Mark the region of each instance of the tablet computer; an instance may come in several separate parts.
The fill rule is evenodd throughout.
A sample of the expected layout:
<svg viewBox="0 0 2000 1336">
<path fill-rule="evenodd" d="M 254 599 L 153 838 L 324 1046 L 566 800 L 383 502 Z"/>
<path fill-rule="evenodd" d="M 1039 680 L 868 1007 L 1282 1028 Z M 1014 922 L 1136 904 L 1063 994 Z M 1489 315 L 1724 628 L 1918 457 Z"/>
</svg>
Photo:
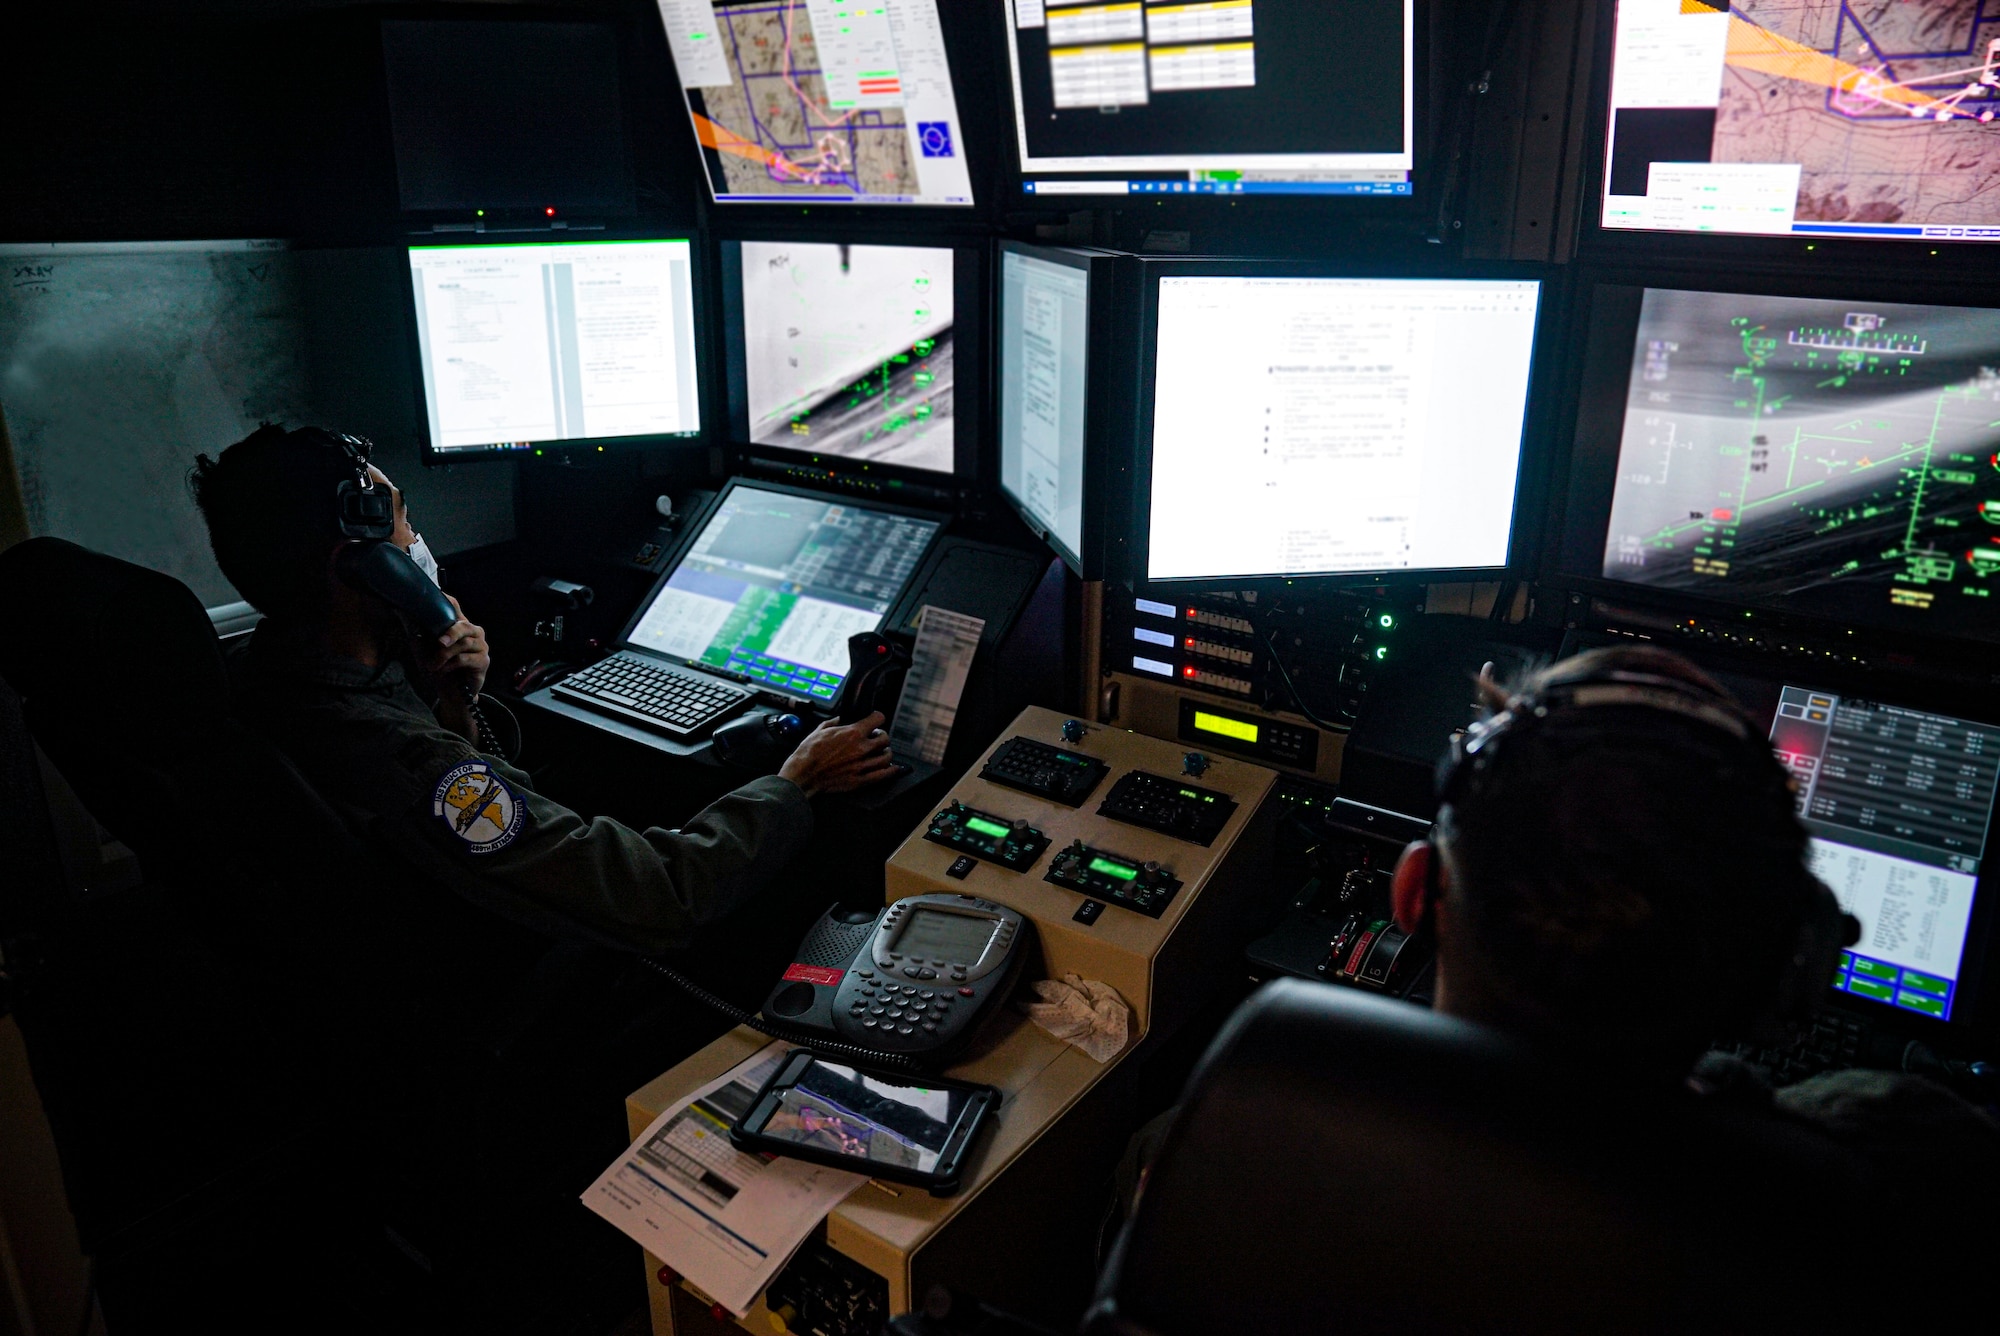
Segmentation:
<svg viewBox="0 0 2000 1336">
<path fill-rule="evenodd" d="M 745 1150 L 775 1153 L 926 1188 L 941 1197 L 957 1190 L 969 1148 L 1000 1102 L 994 1087 L 934 1077 L 884 1074 L 826 1061 L 804 1049 L 790 1050 L 730 1133 L 735 1144 Z"/>
</svg>

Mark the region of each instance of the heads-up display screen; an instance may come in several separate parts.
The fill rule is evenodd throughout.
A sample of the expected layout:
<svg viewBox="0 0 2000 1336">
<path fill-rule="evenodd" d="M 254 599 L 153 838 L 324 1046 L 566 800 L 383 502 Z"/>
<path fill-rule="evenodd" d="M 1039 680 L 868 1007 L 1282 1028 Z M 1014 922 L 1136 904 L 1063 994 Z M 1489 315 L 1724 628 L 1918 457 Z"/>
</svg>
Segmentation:
<svg viewBox="0 0 2000 1336">
<path fill-rule="evenodd" d="M 949 247 L 835 244 L 823 241 L 746 241 L 723 244 L 724 276 L 739 304 L 731 318 L 734 427 L 745 443 L 951 474 L 956 463 L 956 253 Z"/>
<path fill-rule="evenodd" d="M 1608 482 L 1610 506 L 1596 573 L 1614 582 L 1862 625 L 1989 641 L 2000 639 L 1992 598 L 2000 572 L 2000 313 L 1976 308 L 1662 289 L 1600 289 L 1600 308 L 1637 305 L 1613 469 L 1598 469 L 1595 500 L 1573 494 L 1569 541 L 1581 544 Z M 1608 451 L 1613 420 L 1608 366 L 1601 413 L 1586 405 L 1578 459 Z M 1584 461 L 1572 477 L 1592 474 Z"/>
</svg>

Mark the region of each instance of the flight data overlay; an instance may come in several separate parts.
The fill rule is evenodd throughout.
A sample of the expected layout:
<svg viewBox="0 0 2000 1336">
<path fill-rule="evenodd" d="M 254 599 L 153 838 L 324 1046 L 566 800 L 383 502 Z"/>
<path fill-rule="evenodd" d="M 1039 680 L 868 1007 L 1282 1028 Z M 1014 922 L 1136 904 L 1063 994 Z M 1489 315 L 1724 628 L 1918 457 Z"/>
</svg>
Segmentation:
<svg viewBox="0 0 2000 1336">
<path fill-rule="evenodd" d="M 1090 277 L 1088 270 L 1007 250 L 1002 252 L 1000 307 L 1000 466 L 1002 486 L 1068 555 L 1078 557 L 1083 541 L 1086 394 Z"/>
<path fill-rule="evenodd" d="M 1148 577 L 1160 580 L 1494 568 L 1507 563 L 1541 285 L 1519 280 L 1169 276 L 1160 278 L 1153 411 Z"/>
<path fill-rule="evenodd" d="M 1409 195 L 1413 160 L 1414 0 L 1353 0 L 1337 5 L 1318 0 L 986 0 L 1003 8 L 1012 37 L 1008 49 L 1023 188 L 1029 194 L 1306 194 Z"/>
<path fill-rule="evenodd" d="M 1984 241 L 2000 240 L 2000 6 L 1989 0 L 1748 0 L 1732 5 L 1691 0 L 1618 0 L 1602 221 L 1610 229 Z"/>
<path fill-rule="evenodd" d="M 2000 639 L 1992 596 L 2000 577 L 2000 313 L 1977 309 L 1646 289 L 1634 344 L 1602 574 L 1608 579 L 1838 620 L 1957 637 Z"/>
<path fill-rule="evenodd" d="M 852 504 L 739 486 L 729 492 L 631 630 L 628 639 L 635 645 L 823 702 L 833 700 L 848 670 L 848 637 L 877 628 L 918 567 L 940 522 Z"/>
<path fill-rule="evenodd" d="M 936 0 L 752 0 L 746 3 L 714 3 L 710 0 L 657 0 L 714 199 L 720 202 L 831 202 L 970 206 L 973 200 L 956 102 Z"/>
<path fill-rule="evenodd" d="M 525 448 L 540 443 L 621 437 L 694 435 L 700 430 L 689 241 L 662 240 L 409 248 L 412 291 L 430 443 L 438 452 Z"/>
<path fill-rule="evenodd" d="M 725 270 L 733 253 L 742 312 L 741 371 L 747 420 L 735 424 L 751 443 L 948 473 L 954 469 L 954 253 L 950 248 L 747 242 L 725 247 Z"/>
<path fill-rule="evenodd" d="M 1811 835 L 1811 869 L 1863 925 L 1860 940 L 1843 955 L 1836 988 L 1942 1020 L 1951 1018 L 2000 767 L 2000 727 L 1787 685 L 1783 688 L 1771 732 L 1773 747 L 1794 777 L 1799 815 Z"/>
</svg>

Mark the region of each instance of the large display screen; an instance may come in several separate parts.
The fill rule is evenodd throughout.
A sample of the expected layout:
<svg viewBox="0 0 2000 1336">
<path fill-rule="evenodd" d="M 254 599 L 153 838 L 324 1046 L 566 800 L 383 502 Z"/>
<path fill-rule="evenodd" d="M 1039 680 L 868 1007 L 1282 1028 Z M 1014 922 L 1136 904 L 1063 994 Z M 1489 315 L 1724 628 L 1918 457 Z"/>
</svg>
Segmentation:
<svg viewBox="0 0 2000 1336">
<path fill-rule="evenodd" d="M 626 635 L 631 644 L 821 701 L 832 701 L 849 669 L 848 637 L 877 629 L 920 563 L 940 525 L 938 521 L 857 504 L 738 485 L 723 498 L 689 548 Z"/>
<path fill-rule="evenodd" d="M 742 440 L 821 455 L 950 473 L 955 464 L 955 255 L 950 248 L 746 241 L 723 246 L 725 276 L 740 296 L 740 325 L 732 351 L 742 419 L 734 424 Z"/>
<path fill-rule="evenodd" d="M 537 444 L 621 437 L 695 436 L 700 430 L 690 244 L 687 240 L 573 242 L 409 248 L 412 293 L 430 446 L 438 455 L 530 447 Z"/>
<path fill-rule="evenodd" d="M 1735 5 L 1688 0 L 1618 0 L 1602 208 L 1603 227 L 1684 232 L 1983 241 L 2000 240 L 2000 198 L 1991 187 L 2000 166 L 2000 17 L 1967 0 L 1773 0 Z"/>
<path fill-rule="evenodd" d="M 1073 562 L 1079 558 L 1083 542 L 1087 362 L 1091 276 L 1089 268 L 1006 249 L 1001 253 L 999 404 L 1001 485 Z"/>
<path fill-rule="evenodd" d="M 1646 288 L 1639 304 L 1599 570 L 1607 580 L 1839 621 L 1987 640 L 2000 639 L 2000 619 L 1990 601 L 2000 570 L 2000 312 L 1970 308 Z"/>
<path fill-rule="evenodd" d="M 1093 3 L 1074 0 L 986 0 L 1005 9 L 1020 165 L 1029 194 L 1311 194 L 1406 195 L 1410 193 L 1414 137 L 1414 0 L 1227 0 Z"/>
<path fill-rule="evenodd" d="M 657 0 L 714 199 L 720 202 L 825 202 L 970 206 L 973 200 L 956 102 L 936 0 L 750 0 L 746 3 L 715 3 L 711 0 Z"/>
<path fill-rule="evenodd" d="M 2000 767 L 2000 728 L 1788 684 L 1782 690 L 1770 730 L 1774 748 L 1795 777 L 1799 817 L 1811 832 L 1811 868 L 1862 926 L 1861 938 L 1842 958 L 1837 989 L 1941 1020 L 1951 1019 L 1956 1009 L 1965 950 Z"/>
<path fill-rule="evenodd" d="M 1167 276 L 1160 277 L 1153 380 L 1152 451 L 1147 577 L 1154 581 L 1466 570 L 1504 567 L 1508 561 L 1540 292 L 1534 280 Z"/>
</svg>

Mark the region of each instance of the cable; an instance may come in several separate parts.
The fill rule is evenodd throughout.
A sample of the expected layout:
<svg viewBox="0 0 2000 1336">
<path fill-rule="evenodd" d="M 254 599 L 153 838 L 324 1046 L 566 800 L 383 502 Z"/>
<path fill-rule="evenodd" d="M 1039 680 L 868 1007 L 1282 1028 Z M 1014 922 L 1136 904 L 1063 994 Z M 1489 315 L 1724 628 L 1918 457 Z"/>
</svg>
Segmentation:
<svg viewBox="0 0 2000 1336">
<path fill-rule="evenodd" d="M 862 1066 L 886 1067 L 905 1072 L 922 1072 L 922 1065 L 906 1055 L 888 1053 L 827 1038 L 819 1034 L 767 1021 L 732 1004 L 675 969 L 649 957 L 642 957 L 642 963 L 665 977 L 690 996 L 736 1023 L 776 1039 L 808 1048 L 820 1055 L 846 1059 Z"/>
<path fill-rule="evenodd" d="M 1350 725 L 1330 723 L 1320 718 L 1306 703 L 1295 685 L 1276 648 L 1276 628 L 1266 635 L 1267 649 L 1272 664 L 1277 670 L 1282 682 L 1298 711 L 1312 723 L 1327 731 L 1344 733 L 1352 730 Z"/>
</svg>

